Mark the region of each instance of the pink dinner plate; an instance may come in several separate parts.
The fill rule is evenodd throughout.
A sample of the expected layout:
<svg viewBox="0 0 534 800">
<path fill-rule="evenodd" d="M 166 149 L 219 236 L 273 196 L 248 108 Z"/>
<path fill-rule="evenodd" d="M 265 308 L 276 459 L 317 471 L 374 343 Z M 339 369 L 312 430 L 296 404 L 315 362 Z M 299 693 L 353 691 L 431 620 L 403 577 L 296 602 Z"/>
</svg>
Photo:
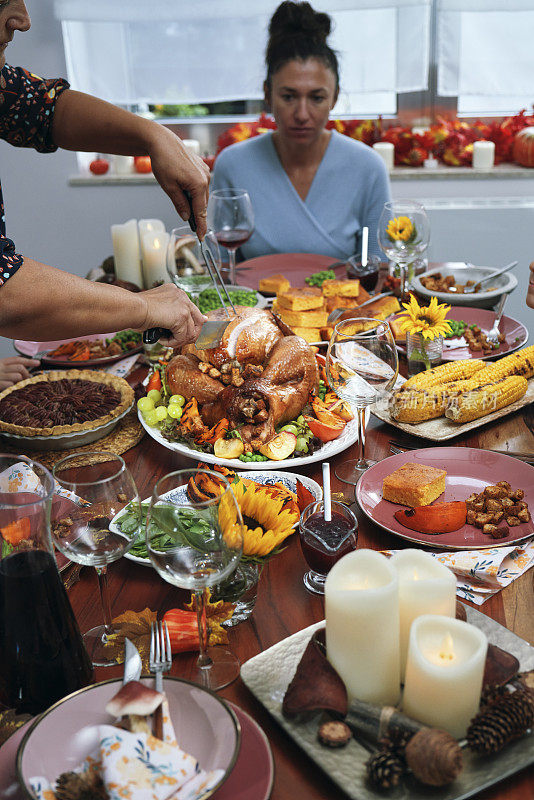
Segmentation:
<svg viewBox="0 0 534 800">
<path fill-rule="evenodd" d="M 71 341 L 98 340 L 104 341 L 107 338 L 111 338 L 117 333 L 97 334 L 93 334 L 61 340 L 40 342 L 36 341 L 13 340 L 13 344 L 16 351 L 20 354 L 27 357 L 32 358 L 38 353 L 43 353 L 51 352 L 61 345 Z M 46 355 L 41 356 L 41 362 L 50 366 L 75 368 L 80 369 L 87 367 L 105 366 L 116 362 L 131 355 L 141 352 L 142 348 L 141 343 L 134 348 L 116 355 L 95 359 L 91 359 L 84 361 L 75 361 L 63 359 L 51 358 Z"/>
<path fill-rule="evenodd" d="M 507 355 L 524 346 L 528 339 L 529 335 L 527 328 L 518 320 L 502 315 L 500 326 L 500 331 L 505 335 L 505 339 L 496 350 L 493 350 L 485 356 L 482 351 L 472 351 L 458 338 L 444 339 L 443 354 L 443 361 L 452 361 L 471 358 L 485 360 Z M 452 306 L 447 315 L 448 319 L 458 321 L 462 320 L 469 325 L 478 325 L 482 330 L 487 332 L 492 328 L 495 317 L 493 310 L 462 306 Z M 400 352 L 406 353 L 406 345 L 400 342 L 397 346 Z"/>
<path fill-rule="evenodd" d="M 267 738 L 260 726 L 245 712 L 234 704 L 228 703 L 234 711 L 241 726 L 241 747 L 236 763 L 228 779 L 212 796 L 213 800 L 268 800 L 271 794 L 274 778 L 274 764 L 271 749 Z M 16 756 L 19 745 L 32 721 L 30 720 L 10 737 L 0 750 L 0 800 L 27 800 L 21 788 L 16 775 Z"/>
<path fill-rule="evenodd" d="M 62 699 L 36 718 L 26 731 L 17 751 L 17 776 L 29 797 L 30 778 L 41 776 L 52 782 L 63 772 L 75 769 L 98 744 L 95 734 L 97 725 L 111 722 L 104 706 L 121 687 L 121 680 L 114 679 L 91 685 Z M 233 710 L 216 694 L 200 686 L 178 678 L 169 677 L 164 679 L 164 687 L 178 742 L 184 750 L 194 756 L 204 770 L 222 769 L 224 773 L 217 788 L 229 777 L 237 760 L 240 747 L 240 725 Z M 151 686 L 154 679 L 148 678 L 141 681 Z"/>
<path fill-rule="evenodd" d="M 475 527 L 467 524 L 457 531 L 433 535 L 416 532 L 402 526 L 394 517 L 394 512 L 407 507 L 384 500 L 382 496 L 382 486 L 384 478 L 406 463 L 420 464 L 446 470 L 445 491 L 434 503 L 440 503 L 457 500 L 466 500 L 472 493 L 481 491 L 487 486 L 502 480 L 508 480 L 513 489 L 524 489 L 525 499 L 532 514 L 534 510 L 534 467 L 509 456 L 480 449 L 459 447 L 435 447 L 404 452 L 387 458 L 370 467 L 361 477 L 356 490 L 356 498 L 364 513 L 374 522 L 388 531 L 409 541 L 435 548 L 453 550 L 494 548 L 518 543 L 534 535 L 534 520 L 510 528 L 507 537 L 496 540 Z"/>
<path fill-rule="evenodd" d="M 329 268 L 331 264 L 336 264 L 339 260 L 327 255 L 304 253 L 287 253 L 283 254 L 272 254 L 258 257 L 244 261 L 237 265 L 239 273 L 239 283 L 250 288 L 257 290 L 260 278 L 269 277 L 276 274 L 282 274 L 289 280 L 292 285 L 304 285 L 305 278 L 313 273 Z M 334 268 L 337 278 L 346 277 L 346 265 L 344 263 Z"/>
</svg>

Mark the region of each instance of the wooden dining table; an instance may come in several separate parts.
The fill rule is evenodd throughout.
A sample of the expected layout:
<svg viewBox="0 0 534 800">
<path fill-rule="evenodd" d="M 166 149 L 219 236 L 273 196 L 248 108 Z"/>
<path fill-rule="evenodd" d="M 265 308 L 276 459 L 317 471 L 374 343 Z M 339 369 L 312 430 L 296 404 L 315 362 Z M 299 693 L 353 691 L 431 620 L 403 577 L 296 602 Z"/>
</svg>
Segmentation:
<svg viewBox="0 0 534 800">
<path fill-rule="evenodd" d="M 287 542 L 287 548 L 265 565 L 259 582 L 257 602 L 250 618 L 229 630 L 230 647 L 243 663 L 285 638 L 324 618 L 324 600 L 306 591 L 302 579 L 306 568 L 297 535 L 293 535 Z M 268 737 L 274 756 L 275 771 L 272 800 L 338 800 L 344 794 L 278 725 L 239 678 L 219 693 L 222 697 L 235 703 L 253 717 Z M 109 582 L 113 615 L 117 616 L 128 610 L 141 611 L 147 607 L 161 614 L 185 601 L 185 594 L 162 580 L 154 570 L 123 558 L 109 567 Z M 531 406 L 484 425 L 446 444 L 460 447 L 519 451 L 534 454 L 534 412 Z M 484 603 L 479 610 L 530 643 L 534 643 L 534 570 L 530 570 Z M 139 444 L 123 455 L 135 479 L 141 497 L 149 497 L 158 478 L 171 471 L 193 466 L 196 462 L 165 448 L 146 434 Z M 102 622 L 95 571 L 85 567 L 78 582 L 69 589 L 69 596 L 82 632 Z M 486 800 L 525 800 L 534 796 L 534 776 L 531 771 L 524 770 L 478 795 Z M 356 507 L 359 526 L 358 547 L 380 550 L 405 547 L 407 543 L 377 526 Z M 368 457 L 380 461 L 390 455 L 390 439 L 400 438 L 396 429 L 371 415 L 367 428 L 366 448 Z M 354 487 L 338 481 L 334 474 L 336 464 L 356 456 L 357 444 L 332 458 L 332 491 L 344 493 L 349 500 L 354 501 Z M 171 675 L 187 678 L 195 657 L 192 653 L 174 656 Z M 94 681 L 121 676 L 122 667 L 95 668 Z M 321 482 L 321 464 L 317 462 L 297 470 Z M 436 446 L 435 442 L 404 435 L 402 441 L 422 447 Z M 144 376 L 141 368 L 129 378 L 133 384 Z"/>
</svg>

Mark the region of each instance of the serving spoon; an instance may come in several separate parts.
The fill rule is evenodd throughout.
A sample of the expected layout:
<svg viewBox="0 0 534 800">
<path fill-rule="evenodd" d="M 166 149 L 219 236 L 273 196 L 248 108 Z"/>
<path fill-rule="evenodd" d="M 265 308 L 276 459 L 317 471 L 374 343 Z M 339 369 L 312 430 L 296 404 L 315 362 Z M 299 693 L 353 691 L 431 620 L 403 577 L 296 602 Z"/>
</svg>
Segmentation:
<svg viewBox="0 0 534 800">
<path fill-rule="evenodd" d="M 504 267 L 494 271 L 489 274 L 471 286 L 464 286 L 463 293 L 465 294 L 469 294 L 477 292 L 482 283 L 485 283 L 486 281 L 498 276 L 511 269 L 517 265 L 518 261 L 517 260 L 510 263 Z M 467 267 L 471 267 L 475 266 L 469 262 L 465 262 Z"/>
</svg>

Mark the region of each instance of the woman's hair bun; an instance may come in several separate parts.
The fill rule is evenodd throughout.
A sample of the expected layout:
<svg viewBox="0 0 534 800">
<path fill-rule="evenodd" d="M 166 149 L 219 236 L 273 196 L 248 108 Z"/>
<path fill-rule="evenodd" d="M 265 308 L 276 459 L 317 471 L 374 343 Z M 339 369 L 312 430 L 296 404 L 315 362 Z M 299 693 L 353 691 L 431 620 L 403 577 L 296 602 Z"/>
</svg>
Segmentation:
<svg viewBox="0 0 534 800">
<path fill-rule="evenodd" d="M 316 12 L 308 2 L 291 2 L 291 0 L 286 0 L 278 6 L 271 19 L 269 26 L 269 35 L 271 39 L 297 35 L 301 34 L 325 42 L 331 30 L 331 21 L 328 13 Z"/>
</svg>

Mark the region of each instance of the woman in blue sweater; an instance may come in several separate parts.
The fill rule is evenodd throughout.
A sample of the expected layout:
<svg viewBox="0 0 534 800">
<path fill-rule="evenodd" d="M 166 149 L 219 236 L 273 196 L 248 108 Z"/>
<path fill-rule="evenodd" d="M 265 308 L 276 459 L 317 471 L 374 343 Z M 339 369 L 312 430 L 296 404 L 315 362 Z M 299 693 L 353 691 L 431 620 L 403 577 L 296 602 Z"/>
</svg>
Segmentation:
<svg viewBox="0 0 534 800">
<path fill-rule="evenodd" d="M 315 12 L 308 3 L 283 2 L 274 13 L 269 26 L 269 41 L 266 54 L 267 74 L 264 85 L 265 97 L 277 124 L 278 129 L 224 149 L 217 159 L 210 188 L 245 188 L 249 193 L 255 213 L 255 233 L 240 250 L 244 258 L 280 252 L 306 252 L 324 254 L 336 259 L 345 259 L 359 251 L 361 228 L 369 226 L 369 252 L 379 254 L 376 232 L 384 202 L 390 199 L 389 179 L 383 161 L 371 148 L 325 127 L 339 93 L 339 73 L 336 55 L 326 42 L 331 26 L 328 14 Z"/>
</svg>

